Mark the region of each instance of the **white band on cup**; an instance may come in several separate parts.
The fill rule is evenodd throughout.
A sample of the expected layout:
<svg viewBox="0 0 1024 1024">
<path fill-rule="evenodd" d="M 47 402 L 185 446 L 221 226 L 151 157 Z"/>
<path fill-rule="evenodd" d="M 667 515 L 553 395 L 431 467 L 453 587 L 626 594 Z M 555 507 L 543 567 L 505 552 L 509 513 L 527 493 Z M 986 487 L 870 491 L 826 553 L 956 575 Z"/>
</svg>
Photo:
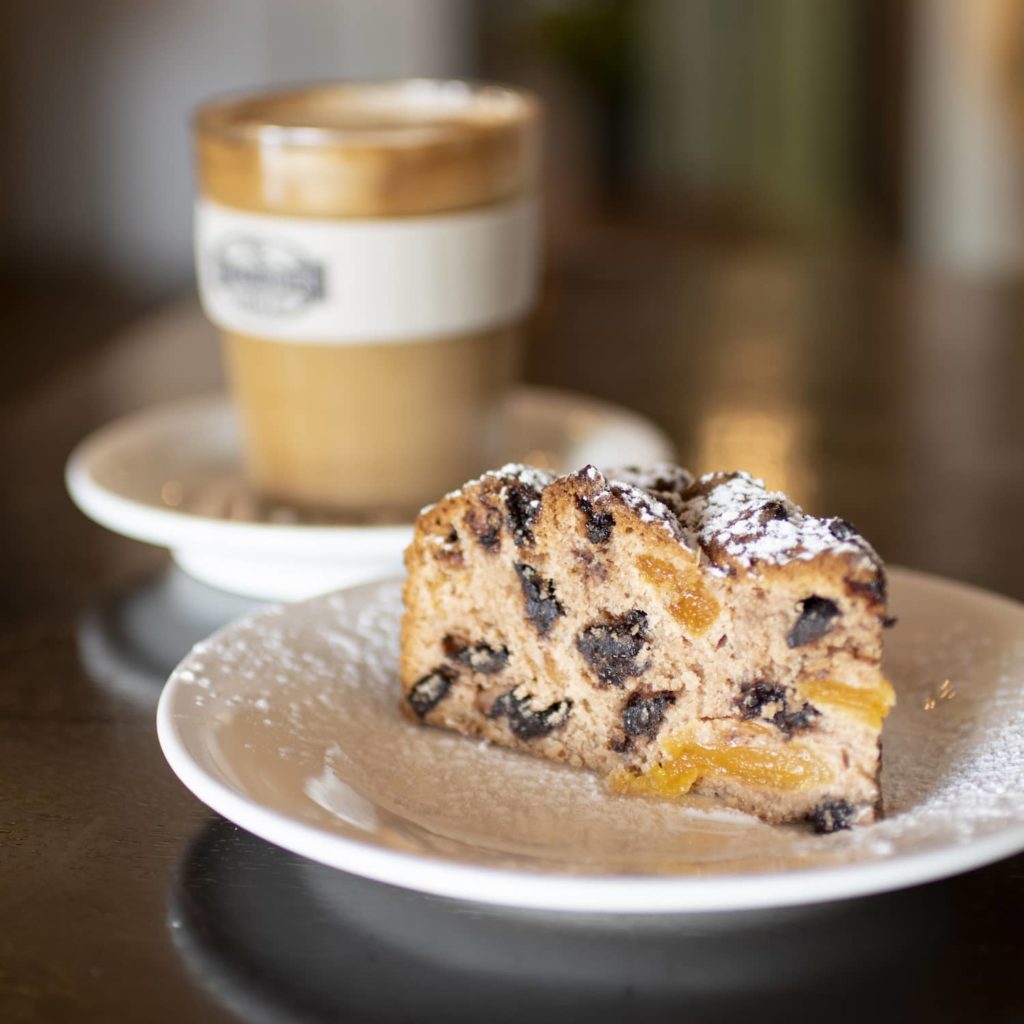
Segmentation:
<svg viewBox="0 0 1024 1024">
<path fill-rule="evenodd" d="M 528 312 L 535 300 L 538 276 L 539 216 L 536 201 L 526 198 L 471 211 L 402 218 L 372 218 L 329 221 L 243 212 L 201 198 L 196 204 L 195 239 L 200 297 L 207 316 L 218 326 L 229 331 L 276 340 L 330 344 L 406 342 L 482 331 L 513 322 Z"/>
</svg>

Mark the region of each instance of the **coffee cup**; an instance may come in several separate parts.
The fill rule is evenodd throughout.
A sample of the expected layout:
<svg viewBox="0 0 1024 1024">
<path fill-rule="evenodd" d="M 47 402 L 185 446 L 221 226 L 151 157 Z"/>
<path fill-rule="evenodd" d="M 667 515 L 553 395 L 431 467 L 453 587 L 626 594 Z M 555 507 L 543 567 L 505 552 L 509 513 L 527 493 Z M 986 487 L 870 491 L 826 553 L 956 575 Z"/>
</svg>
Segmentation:
<svg viewBox="0 0 1024 1024">
<path fill-rule="evenodd" d="M 357 517 L 406 514 L 481 469 L 489 415 L 515 378 L 521 324 L 535 303 L 539 273 L 538 157 L 540 116 L 536 99 L 514 88 L 457 81 L 406 80 L 372 83 L 340 83 L 215 101 L 199 109 L 194 124 L 198 179 L 196 258 L 201 301 L 210 320 L 220 328 L 227 376 L 241 426 L 245 471 L 253 487 L 268 499 Z"/>
</svg>

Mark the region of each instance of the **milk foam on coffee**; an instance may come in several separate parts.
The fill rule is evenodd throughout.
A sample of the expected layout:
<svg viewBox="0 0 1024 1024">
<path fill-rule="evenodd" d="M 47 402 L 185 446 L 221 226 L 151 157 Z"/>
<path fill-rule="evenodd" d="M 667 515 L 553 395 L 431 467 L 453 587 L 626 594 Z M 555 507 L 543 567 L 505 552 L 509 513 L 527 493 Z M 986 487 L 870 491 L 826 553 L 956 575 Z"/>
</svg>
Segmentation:
<svg viewBox="0 0 1024 1024">
<path fill-rule="evenodd" d="M 196 205 L 196 256 L 201 298 L 208 317 L 222 329 L 227 368 L 242 423 L 248 473 L 257 487 L 274 498 L 356 512 L 412 508 L 478 470 L 487 413 L 514 376 L 517 327 L 535 301 L 538 272 L 537 109 L 530 96 L 500 87 L 419 80 L 365 85 L 339 85 L 212 104 L 198 114 L 196 129 L 201 193 Z"/>
</svg>

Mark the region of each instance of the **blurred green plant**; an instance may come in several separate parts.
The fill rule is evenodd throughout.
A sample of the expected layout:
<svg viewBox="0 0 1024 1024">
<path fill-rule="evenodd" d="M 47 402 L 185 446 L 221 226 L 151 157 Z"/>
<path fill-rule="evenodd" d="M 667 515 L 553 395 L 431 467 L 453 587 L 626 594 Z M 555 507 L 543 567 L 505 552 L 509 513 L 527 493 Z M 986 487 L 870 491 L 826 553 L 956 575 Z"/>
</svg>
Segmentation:
<svg viewBox="0 0 1024 1024">
<path fill-rule="evenodd" d="M 542 50 L 581 82 L 594 101 L 595 123 L 599 133 L 605 187 L 611 197 L 628 186 L 635 149 L 632 136 L 635 121 L 637 70 L 640 59 L 639 34 L 645 0 L 570 0 L 542 10 L 535 25 Z"/>
<path fill-rule="evenodd" d="M 591 86 L 605 93 L 629 88 L 639 59 L 638 43 L 638 29 L 641 22 L 643 0 L 574 0 L 545 10 L 540 15 L 537 26 L 540 39 L 549 53 Z"/>
</svg>

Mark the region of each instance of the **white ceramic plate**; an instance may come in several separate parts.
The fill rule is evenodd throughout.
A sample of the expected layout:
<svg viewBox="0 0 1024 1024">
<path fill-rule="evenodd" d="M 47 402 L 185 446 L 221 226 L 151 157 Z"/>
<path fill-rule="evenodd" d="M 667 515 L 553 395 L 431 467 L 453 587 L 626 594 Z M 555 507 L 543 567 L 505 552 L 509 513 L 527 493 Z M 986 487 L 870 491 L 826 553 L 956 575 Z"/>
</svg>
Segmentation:
<svg viewBox="0 0 1024 1024">
<path fill-rule="evenodd" d="M 214 810 L 259 836 L 311 859 L 373 879 L 447 896 L 529 908 L 610 912 L 666 912 L 745 909 L 823 901 L 898 888 L 960 872 L 1024 849 L 1024 606 L 974 588 L 898 569 L 891 573 L 892 606 L 901 619 L 889 639 L 887 667 L 900 699 L 886 725 L 883 791 L 888 817 L 873 826 L 820 837 L 799 826 L 775 827 L 695 800 L 685 805 L 607 794 L 594 775 L 407 722 L 399 713 L 396 659 L 401 584 L 385 580 L 255 615 L 228 627 L 194 649 L 171 676 L 158 707 L 158 733 L 165 755 L 182 782 Z"/>
<path fill-rule="evenodd" d="M 231 407 L 223 395 L 189 399 L 124 417 L 92 434 L 73 451 L 66 469 L 66 483 L 73 500 L 89 518 L 125 536 L 170 548 L 179 565 L 198 580 L 231 592 L 270 600 L 294 600 L 402 571 L 402 553 L 411 538 L 411 525 L 343 525 L 302 523 L 291 509 L 265 506 L 247 487 L 242 474 L 239 435 Z M 514 390 L 499 411 L 491 463 L 528 462 L 566 472 L 590 463 L 602 466 L 671 461 L 674 449 L 664 433 L 643 417 L 608 403 L 560 391 L 525 387 Z"/>
</svg>

